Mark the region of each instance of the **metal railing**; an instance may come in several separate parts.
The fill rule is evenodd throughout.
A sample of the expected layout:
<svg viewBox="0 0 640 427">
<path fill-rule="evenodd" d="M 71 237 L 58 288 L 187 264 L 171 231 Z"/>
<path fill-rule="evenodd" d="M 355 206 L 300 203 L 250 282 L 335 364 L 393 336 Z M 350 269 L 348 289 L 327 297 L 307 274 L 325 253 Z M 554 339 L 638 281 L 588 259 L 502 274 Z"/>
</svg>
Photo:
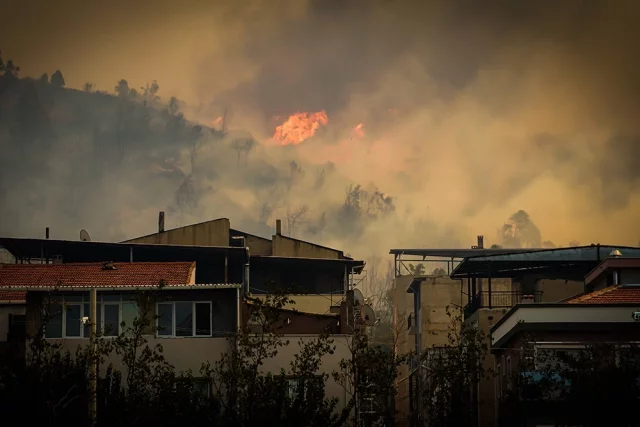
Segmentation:
<svg viewBox="0 0 640 427">
<path fill-rule="evenodd" d="M 464 307 L 464 312 L 465 318 L 469 317 L 479 309 L 484 308 L 510 308 L 517 304 L 528 303 L 537 303 L 541 301 L 542 292 L 540 291 L 531 292 L 513 291 L 482 291 L 472 297 L 471 301 L 468 305 Z"/>
</svg>

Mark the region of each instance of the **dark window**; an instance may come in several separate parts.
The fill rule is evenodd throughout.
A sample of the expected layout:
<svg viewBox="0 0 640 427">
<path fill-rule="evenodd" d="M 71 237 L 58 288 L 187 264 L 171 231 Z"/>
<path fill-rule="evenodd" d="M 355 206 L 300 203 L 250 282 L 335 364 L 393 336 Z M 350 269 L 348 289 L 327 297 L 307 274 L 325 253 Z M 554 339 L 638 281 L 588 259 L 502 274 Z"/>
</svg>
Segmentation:
<svg viewBox="0 0 640 427">
<path fill-rule="evenodd" d="M 65 337 L 80 337 L 81 335 L 82 323 L 81 325 L 82 304 L 68 304 L 66 308 Z"/>
<path fill-rule="evenodd" d="M 210 303 L 207 302 L 203 303 L 195 303 L 196 310 L 195 335 L 204 335 L 206 336 L 211 335 L 211 307 Z"/>
<path fill-rule="evenodd" d="M 162 304 L 158 304 L 158 308 L 157 312 L 158 318 L 158 336 L 173 336 L 173 304 L 169 303 L 164 303 Z"/>
<path fill-rule="evenodd" d="M 104 327 L 103 336 L 116 336 L 119 334 L 120 314 L 120 304 L 104 304 Z"/>
<path fill-rule="evenodd" d="M 193 302 L 175 302 L 175 323 L 176 327 L 175 336 L 193 336 Z"/>
<path fill-rule="evenodd" d="M 46 326 L 45 333 L 46 338 L 61 338 L 62 334 L 63 304 L 51 304 L 48 309 L 48 322 Z"/>
</svg>

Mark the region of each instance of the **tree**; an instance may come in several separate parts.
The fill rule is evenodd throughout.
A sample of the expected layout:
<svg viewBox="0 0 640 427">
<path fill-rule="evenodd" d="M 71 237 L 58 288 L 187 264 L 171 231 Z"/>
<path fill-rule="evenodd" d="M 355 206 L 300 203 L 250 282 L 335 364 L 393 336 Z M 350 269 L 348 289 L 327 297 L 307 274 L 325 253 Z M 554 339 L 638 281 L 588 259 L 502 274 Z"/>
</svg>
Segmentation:
<svg viewBox="0 0 640 427">
<path fill-rule="evenodd" d="M 464 322 L 461 315 L 453 315 L 447 305 L 446 312 L 450 320 L 450 325 L 447 334 L 447 343 L 442 346 L 429 348 L 422 353 L 419 379 L 422 391 L 422 415 L 426 426 L 433 427 L 452 427 L 476 425 L 477 405 L 475 394 L 479 383 L 483 378 L 487 378 L 491 373 L 484 370 L 483 365 L 487 352 L 486 336 L 479 327 Z"/>
<path fill-rule="evenodd" d="M 119 80 L 114 90 L 117 95 L 122 98 L 129 98 L 131 95 L 131 91 L 128 84 L 127 80 L 123 79 L 122 79 L 120 80 Z"/>
<path fill-rule="evenodd" d="M 0 72 L 2 72 L 4 76 L 13 77 L 17 77 L 20 70 L 20 67 L 16 66 L 13 61 L 14 60 L 7 60 L 6 64 L 4 63 L 3 62 L 1 57 L 0 58 Z M 1 51 L 0 54 L 1 55 Z"/>
<path fill-rule="evenodd" d="M 415 265 L 413 264 L 409 264 L 408 267 L 409 270 L 411 275 L 416 276 L 421 276 L 426 274 L 426 269 L 422 263 L 419 263 Z"/>
<path fill-rule="evenodd" d="M 297 388 L 291 389 L 284 371 L 277 373 L 264 373 L 261 368 L 266 360 L 276 356 L 282 347 L 289 346 L 289 341 L 284 339 L 280 331 L 286 321 L 280 310 L 293 303 L 283 292 L 275 292 L 262 299 L 251 300 L 248 325 L 229 338 L 231 352 L 223 354 L 220 360 L 214 363 L 204 362 L 201 373 L 211 379 L 214 386 L 214 397 L 219 402 L 221 416 L 227 425 L 240 426 L 294 425 L 309 426 L 338 426 L 341 422 L 333 413 L 337 401 L 324 397 L 324 383 L 326 375 L 317 376 L 323 356 L 334 351 L 333 341 L 326 334 L 314 339 L 299 342 L 300 350 L 290 367 L 290 373 L 298 379 L 308 379 L 297 383 Z"/>
<path fill-rule="evenodd" d="M 525 425 L 528 418 L 545 415 L 544 423 L 565 426 L 577 425 L 590 426 L 638 426 L 636 404 L 640 396 L 640 349 L 637 344 L 601 342 L 570 348 L 546 348 L 537 344 L 534 335 L 525 336 L 523 347 L 506 353 L 514 361 L 514 370 L 499 380 L 505 383 L 500 420 L 504 425 Z M 538 408 L 534 414 L 531 408 Z"/>
<path fill-rule="evenodd" d="M 295 232 L 298 225 L 303 222 L 306 215 L 308 211 L 308 206 L 304 205 L 295 210 L 291 210 L 287 209 L 285 221 L 287 235 L 290 237 L 295 237 Z"/>
<path fill-rule="evenodd" d="M 57 70 L 52 74 L 50 83 L 55 87 L 61 88 L 65 86 L 65 81 L 63 76 L 60 70 Z"/>
<path fill-rule="evenodd" d="M 39 79 L 39 82 L 46 84 L 50 83 L 49 82 L 49 77 L 47 73 L 43 73 Z"/>
<path fill-rule="evenodd" d="M 95 85 L 89 82 L 86 82 L 83 86 L 83 91 L 89 93 L 93 92 L 95 87 Z"/>
<path fill-rule="evenodd" d="M 237 153 L 237 167 L 240 168 L 240 162 L 241 156 L 244 157 L 244 162 L 246 166 L 249 153 L 250 153 L 257 144 L 253 137 L 248 137 L 244 138 L 237 138 L 232 141 L 232 147 Z"/>
<path fill-rule="evenodd" d="M 406 357 L 395 354 L 394 350 L 371 342 L 362 325 L 354 324 L 353 334 L 349 344 L 350 358 L 341 360 L 338 370 L 334 371 L 332 375 L 335 381 L 341 385 L 349 397 L 348 403 L 343 416 L 351 412 L 351 426 L 372 425 L 382 422 L 384 426 L 392 423 L 395 415 L 395 409 L 393 404 L 396 391 L 395 384 L 399 367 L 406 361 Z"/>
<path fill-rule="evenodd" d="M 167 110 L 169 114 L 170 115 L 174 116 L 178 114 L 180 109 L 179 106 L 177 98 L 172 96 L 169 100 Z"/>
<path fill-rule="evenodd" d="M 159 85 L 155 79 L 151 84 L 147 84 L 143 87 L 141 87 L 144 106 L 155 102 L 159 100 L 157 94 L 159 90 Z"/>
</svg>

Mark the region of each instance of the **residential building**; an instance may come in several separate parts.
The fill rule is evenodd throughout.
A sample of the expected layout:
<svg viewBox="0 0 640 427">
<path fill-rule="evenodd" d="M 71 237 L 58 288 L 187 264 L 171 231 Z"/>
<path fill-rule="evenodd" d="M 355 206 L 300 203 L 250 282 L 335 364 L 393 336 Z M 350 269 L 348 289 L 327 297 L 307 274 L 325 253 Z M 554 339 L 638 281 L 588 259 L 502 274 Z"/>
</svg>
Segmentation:
<svg viewBox="0 0 640 427">
<path fill-rule="evenodd" d="M 390 252 L 395 256 L 396 274 L 394 289 L 394 298 L 397 326 L 408 318 L 412 328 L 398 328 L 407 332 L 399 335 L 398 351 L 403 352 L 419 348 L 423 351 L 447 343 L 438 341 L 438 331 L 443 330 L 444 324 L 439 323 L 437 313 L 448 305 L 453 313 L 460 309 L 465 322 L 478 326 L 486 334 L 489 345 L 490 330 L 515 304 L 554 303 L 584 292 L 584 277 L 590 271 L 613 250 L 617 248 L 628 253 L 640 253 L 640 249 L 595 245 L 581 247 L 550 249 L 485 249 L 479 236 L 479 244 L 471 249 L 395 249 Z M 478 402 L 478 426 L 495 426 L 495 385 L 492 377 L 481 381 L 473 399 Z M 417 411 L 413 401 L 417 394 L 416 381 L 407 381 L 398 388 L 398 408 L 401 414 L 399 419 L 405 422 Z M 438 262 L 446 264 L 448 277 L 411 276 L 407 263 Z M 483 364 L 486 371 L 493 371 L 495 367 L 494 355 L 489 354 Z M 407 375 L 417 367 L 414 360 L 403 373 Z M 416 314 L 419 310 L 421 316 L 416 324 Z M 420 339 L 415 339 L 420 324 Z"/>
<path fill-rule="evenodd" d="M 276 220 L 276 232 L 268 239 L 231 228 L 229 219 L 222 218 L 168 230 L 164 230 L 164 212 L 159 215 L 158 232 L 122 242 L 128 244 L 153 244 L 195 246 L 247 246 L 250 257 L 251 293 L 260 296 L 274 287 L 290 290 L 298 295 L 294 297 L 296 308 L 301 311 L 322 314 L 336 311 L 345 294 L 358 281 L 356 277 L 362 273 L 365 263 L 345 256 L 343 251 L 292 238 L 282 234 L 281 220 Z"/>
<path fill-rule="evenodd" d="M 50 264 L 4 264 L 0 270 L 0 291 L 26 293 L 26 336 L 33 336 L 43 325 L 46 338 L 62 343 L 64 347 L 72 351 L 79 345 L 89 344 L 90 327 L 82 320 L 90 315 L 89 289 L 97 289 L 97 326 L 106 338 L 126 332 L 121 323 L 131 325 L 140 311 L 135 298 L 136 291 L 160 287 L 157 300 L 150 308 L 149 316 L 158 315 L 157 332 L 148 334 L 149 345 L 162 344 L 167 361 L 180 370 L 190 370 L 197 374 L 203 361 L 215 362 L 225 353 L 232 350 L 230 338 L 240 328 L 248 325 L 251 301 L 244 298 L 245 283 L 239 282 L 198 283 L 198 263 L 191 261 L 157 262 L 98 262 Z M 323 359 L 323 369 L 330 371 L 339 368 L 339 361 L 350 356 L 348 343 L 350 334 L 347 304 L 343 303 L 341 313 L 323 315 L 302 313 L 291 310 L 282 310 L 283 334 L 290 344 L 280 349 L 278 355 L 266 361 L 263 367 L 264 371 L 278 372 L 282 369 L 286 370 L 298 351 L 298 342 L 315 338 L 328 327 L 334 334 L 337 350 Z M 238 271 L 228 269 L 222 274 L 210 268 L 204 275 L 210 277 L 223 276 L 241 278 L 245 263 L 220 263 L 214 258 L 207 260 L 221 270 L 233 265 Z M 328 396 L 338 398 L 340 409 L 346 404 L 348 392 L 330 378 L 326 389 Z M 106 360 L 122 370 L 119 358 L 114 355 Z M 217 257 L 229 259 L 229 253 L 219 252 Z M 71 249 L 65 248 L 66 253 L 73 253 Z"/>
<path fill-rule="evenodd" d="M 533 358 L 538 351 L 549 351 L 553 354 L 576 352 L 591 344 L 606 343 L 623 346 L 640 342 L 640 331 L 638 323 L 640 319 L 640 261 L 638 248 L 616 248 L 611 251 L 612 256 L 605 258 L 584 277 L 584 293 L 556 303 L 518 304 L 513 307 L 497 322 L 491 327 L 491 350 L 495 357 L 495 369 L 498 374 L 495 385 L 496 403 L 496 419 L 504 426 L 516 425 L 504 405 L 505 396 L 511 388 L 511 379 L 525 358 Z M 525 411 L 526 417 L 521 413 L 519 421 L 527 425 L 555 425 L 555 418 L 562 413 L 562 404 L 558 405 L 553 399 L 544 401 L 537 399 L 523 402 L 532 410 Z M 538 363 L 534 359 L 533 372 L 520 372 L 535 378 Z"/>
<path fill-rule="evenodd" d="M 452 279 L 448 276 L 463 259 L 474 256 L 509 253 L 504 249 L 488 249 L 482 247 L 482 236 L 478 237 L 478 245 L 470 249 L 461 248 L 455 249 L 392 249 L 389 253 L 394 255 L 394 264 L 395 276 L 392 287 L 394 307 L 394 321 L 396 337 L 396 353 L 405 354 L 419 349 L 424 350 L 447 344 L 452 317 L 459 316 L 467 298 L 462 280 Z M 418 361 L 413 360 L 408 364 L 400 368 L 396 399 L 397 421 L 399 425 L 409 425 L 412 417 L 416 415 L 417 381 L 414 375 Z"/>
</svg>

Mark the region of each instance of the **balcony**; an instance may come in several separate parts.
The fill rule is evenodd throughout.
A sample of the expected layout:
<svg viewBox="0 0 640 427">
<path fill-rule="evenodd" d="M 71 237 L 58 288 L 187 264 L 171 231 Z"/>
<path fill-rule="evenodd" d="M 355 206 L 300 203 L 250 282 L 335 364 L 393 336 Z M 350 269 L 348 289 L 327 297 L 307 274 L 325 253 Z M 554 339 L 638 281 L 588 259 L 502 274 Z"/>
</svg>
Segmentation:
<svg viewBox="0 0 640 427">
<path fill-rule="evenodd" d="M 482 291 L 472 297 L 470 303 L 464 307 L 464 318 L 466 319 L 476 312 L 478 309 L 485 308 L 491 309 L 510 308 L 517 304 L 534 303 L 542 302 L 541 301 L 542 292 L 500 291 Z"/>
</svg>

